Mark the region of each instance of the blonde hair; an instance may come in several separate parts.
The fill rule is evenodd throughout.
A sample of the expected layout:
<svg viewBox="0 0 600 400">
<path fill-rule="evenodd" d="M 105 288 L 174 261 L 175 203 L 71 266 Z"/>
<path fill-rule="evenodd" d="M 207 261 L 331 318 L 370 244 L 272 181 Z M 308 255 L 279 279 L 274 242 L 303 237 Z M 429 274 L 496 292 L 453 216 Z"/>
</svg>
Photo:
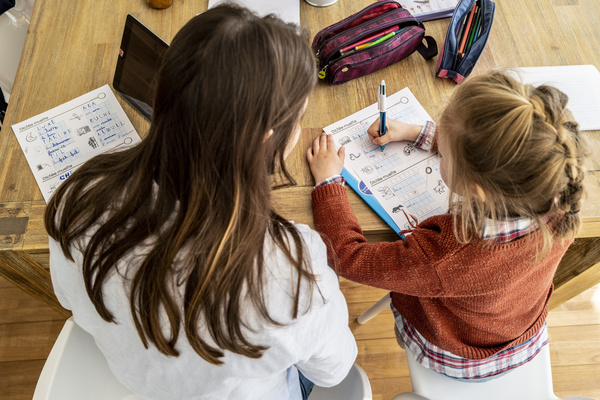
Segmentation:
<svg viewBox="0 0 600 400">
<path fill-rule="evenodd" d="M 443 113 L 440 124 L 441 134 L 447 135 L 452 164 L 449 176 L 453 192 L 450 202 L 450 208 L 454 215 L 455 236 L 462 242 L 467 243 L 483 228 L 484 218 L 490 218 L 495 221 L 500 218 L 529 217 L 539 224 L 543 238 L 541 253 L 545 255 L 553 243 L 553 237 L 560 239 L 574 238 L 580 226 L 579 213 L 583 191 L 584 168 L 583 161 L 586 155 L 578 127 L 571 114 L 565 107 L 568 99 L 564 93 L 555 88 L 543 85 L 538 87 L 521 83 L 504 72 L 494 71 L 487 74 L 473 77 L 457 88 Z M 551 231 L 542 220 L 546 215 L 559 215 Z M 473 195 L 473 184 L 479 185 L 485 193 L 485 199 Z"/>
</svg>

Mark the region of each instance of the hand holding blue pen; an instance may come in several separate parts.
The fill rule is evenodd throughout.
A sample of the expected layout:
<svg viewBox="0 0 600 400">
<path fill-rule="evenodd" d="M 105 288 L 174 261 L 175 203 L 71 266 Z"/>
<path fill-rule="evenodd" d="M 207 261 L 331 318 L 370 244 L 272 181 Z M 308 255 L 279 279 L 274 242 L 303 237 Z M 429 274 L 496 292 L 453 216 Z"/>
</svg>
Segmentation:
<svg viewBox="0 0 600 400">
<path fill-rule="evenodd" d="M 386 132 L 386 91 L 385 82 L 386 81 L 382 80 L 379 89 L 378 98 L 378 102 L 380 117 L 380 136 L 383 136 Z M 385 149 L 385 145 L 381 145 L 380 147 L 382 151 Z"/>
</svg>

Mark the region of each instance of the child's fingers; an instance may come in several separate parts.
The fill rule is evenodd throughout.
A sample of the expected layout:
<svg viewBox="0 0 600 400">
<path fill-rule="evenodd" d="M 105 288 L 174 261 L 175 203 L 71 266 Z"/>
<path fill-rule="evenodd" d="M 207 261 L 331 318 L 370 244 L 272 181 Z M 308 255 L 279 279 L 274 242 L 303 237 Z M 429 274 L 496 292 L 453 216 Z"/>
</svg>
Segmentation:
<svg viewBox="0 0 600 400">
<path fill-rule="evenodd" d="M 372 140 L 372 143 L 378 145 L 384 145 L 389 143 L 394 140 L 393 139 L 391 135 L 387 134 L 376 138 Z"/>
<path fill-rule="evenodd" d="M 319 138 L 320 140 L 320 148 L 324 150 L 325 151 L 327 150 L 328 140 L 328 135 L 324 132 L 323 131 Z"/>
<path fill-rule="evenodd" d="M 312 146 L 307 149 L 306 156 L 309 163 L 309 164 L 312 163 L 313 157 L 313 150 Z"/>
<path fill-rule="evenodd" d="M 371 138 L 371 140 L 380 136 L 380 125 L 379 127 L 380 121 L 378 117 L 371 125 L 367 130 L 367 132 Z"/>
<path fill-rule="evenodd" d="M 313 140 L 313 144 L 312 149 L 313 155 L 319 152 L 320 148 L 320 141 L 321 135 L 319 135 Z"/>
<path fill-rule="evenodd" d="M 341 146 L 337 154 L 341 161 L 344 161 L 345 159 L 345 147 L 343 146 Z"/>
<path fill-rule="evenodd" d="M 327 135 L 327 143 L 328 149 L 333 149 L 331 150 L 335 151 L 335 145 L 334 140 L 332 135 Z"/>
</svg>

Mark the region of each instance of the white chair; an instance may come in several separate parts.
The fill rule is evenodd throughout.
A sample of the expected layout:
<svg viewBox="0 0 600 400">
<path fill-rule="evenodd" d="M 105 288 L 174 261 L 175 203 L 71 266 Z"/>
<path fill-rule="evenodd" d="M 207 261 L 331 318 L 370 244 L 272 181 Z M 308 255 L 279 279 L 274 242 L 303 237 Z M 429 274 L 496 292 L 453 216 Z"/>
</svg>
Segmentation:
<svg viewBox="0 0 600 400">
<path fill-rule="evenodd" d="M 330 388 L 324 388 L 315 386 L 309 397 L 309 400 L 372 400 L 372 391 L 369 380 L 364 370 L 355 362 L 347 376 L 340 384 Z"/>
<path fill-rule="evenodd" d="M 398 394 L 393 400 L 504 400 L 558 400 L 553 391 L 549 345 L 545 345 L 533 360 L 496 379 L 480 382 L 468 382 L 455 380 L 438 373 L 419 364 L 407 349 L 407 358 L 413 392 Z M 390 303 L 389 293 L 367 311 L 357 318 L 358 324 L 363 324 L 388 307 Z M 586 397 L 569 397 L 564 400 L 594 400 Z"/>
<path fill-rule="evenodd" d="M 115 378 L 109 369 L 105 358 L 96 345 L 93 337 L 74 323 L 73 319 L 69 318 L 63 327 L 47 359 L 37 383 L 32 400 L 140 400 Z"/>
<path fill-rule="evenodd" d="M 49 355 L 36 385 L 33 400 L 140 400 L 118 381 L 111 372 L 103 355 L 97 347 L 91 335 L 86 332 L 74 323 L 73 318 L 68 318 Z M 339 385 L 331 388 L 314 387 L 309 400 L 372 400 L 370 383 L 363 369 L 356 362 L 348 375 Z"/>
</svg>

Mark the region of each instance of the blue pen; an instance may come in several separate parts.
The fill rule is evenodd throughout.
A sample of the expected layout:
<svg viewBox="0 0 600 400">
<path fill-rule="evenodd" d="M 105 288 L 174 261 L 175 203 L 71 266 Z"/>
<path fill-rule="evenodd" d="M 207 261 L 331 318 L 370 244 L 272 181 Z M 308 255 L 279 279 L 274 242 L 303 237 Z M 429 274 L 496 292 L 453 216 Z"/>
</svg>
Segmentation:
<svg viewBox="0 0 600 400">
<path fill-rule="evenodd" d="M 386 132 L 386 91 L 385 82 L 383 79 L 379 87 L 378 102 L 380 117 L 380 136 L 383 136 Z M 381 145 L 380 147 L 382 151 L 385 149 L 385 145 Z"/>
</svg>

